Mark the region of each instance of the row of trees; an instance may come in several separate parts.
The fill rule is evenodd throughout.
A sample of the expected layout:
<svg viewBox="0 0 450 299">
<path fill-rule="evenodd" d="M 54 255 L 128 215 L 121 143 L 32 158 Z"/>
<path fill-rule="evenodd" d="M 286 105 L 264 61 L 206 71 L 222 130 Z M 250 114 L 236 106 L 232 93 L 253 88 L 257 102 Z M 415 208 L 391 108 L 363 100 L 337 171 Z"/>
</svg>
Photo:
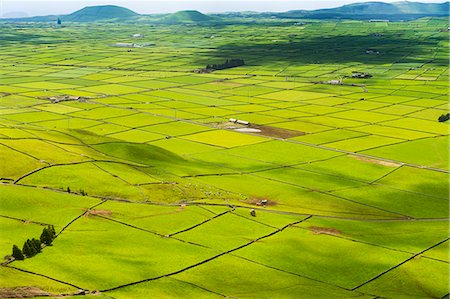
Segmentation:
<svg viewBox="0 0 450 299">
<path fill-rule="evenodd" d="M 30 258 L 41 252 L 43 245 L 47 246 L 51 245 L 56 236 L 56 233 L 53 225 L 48 225 L 50 226 L 45 227 L 42 232 L 39 240 L 34 238 L 26 240 L 21 250 L 17 245 L 13 245 L 12 256 L 17 260 L 23 260 L 26 258 Z"/>
<path fill-rule="evenodd" d="M 228 59 L 224 62 L 226 63 L 218 64 L 208 64 L 206 67 L 207 70 L 221 70 L 236 67 L 245 65 L 245 63 L 243 59 L 234 59 L 228 60 Z"/>
</svg>

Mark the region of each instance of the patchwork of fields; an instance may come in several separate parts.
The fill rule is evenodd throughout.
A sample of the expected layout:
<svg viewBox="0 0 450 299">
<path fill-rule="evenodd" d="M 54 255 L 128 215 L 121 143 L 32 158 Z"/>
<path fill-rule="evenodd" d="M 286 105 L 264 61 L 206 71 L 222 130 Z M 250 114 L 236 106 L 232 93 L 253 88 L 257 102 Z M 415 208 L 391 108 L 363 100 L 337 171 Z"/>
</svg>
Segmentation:
<svg viewBox="0 0 450 299">
<path fill-rule="evenodd" d="M 442 298 L 449 294 L 449 187 L 448 122 L 437 122 L 440 115 L 448 113 L 448 20 L 428 18 L 409 22 L 387 23 L 314 21 L 303 26 L 273 22 L 260 25 L 176 26 L 69 24 L 56 28 L 46 24 L 1 24 L 0 39 L 0 250 L 5 259 L 0 269 L 0 296 L 82 294 L 88 298 L 170 298 L 174 297 L 207 298 Z M 22 261 L 10 259 L 11 247 L 40 236 L 43 227 L 52 224 L 57 232 L 55 241 L 35 256 Z M 200 75 L 192 71 L 233 58 L 245 59 L 246 65 Z M 111 47 L 118 42 L 148 42 L 155 46 L 138 48 Z M 357 72 L 371 74 L 371 79 L 351 78 Z M 251 122 L 249 126 L 229 122 L 230 118 Z M 134 40 L 132 34 L 146 34 L 144 39 Z M 376 49 L 380 54 L 366 53 L 366 49 Z"/>
</svg>

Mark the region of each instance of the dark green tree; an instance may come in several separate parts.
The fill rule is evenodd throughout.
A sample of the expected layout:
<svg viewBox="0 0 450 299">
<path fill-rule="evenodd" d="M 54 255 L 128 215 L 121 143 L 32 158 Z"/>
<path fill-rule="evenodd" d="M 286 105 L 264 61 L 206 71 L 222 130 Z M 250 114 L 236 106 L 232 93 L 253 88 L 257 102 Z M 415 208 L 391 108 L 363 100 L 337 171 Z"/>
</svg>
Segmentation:
<svg viewBox="0 0 450 299">
<path fill-rule="evenodd" d="M 30 246 L 30 241 L 29 238 L 26 242 L 25 240 L 22 250 L 23 254 L 27 257 L 29 257 L 33 256 L 33 250 Z"/>
<path fill-rule="evenodd" d="M 53 225 L 49 225 L 48 228 L 48 230 L 52 238 L 52 240 L 56 238 L 56 233 L 55 229 Z"/>
<path fill-rule="evenodd" d="M 12 252 L 12 256 L 17 260 L 24 260 L 25 257 L 24 256 L 21 249 L 16 245 L 13 245 Z"/>
<path fill-rule="evenodd" d="M 34 238 L 31 241 L 31 246 L 33 247 L 34 251 L 35 254 L 40 253 L 42 249 L 40 240 L 38 240 Z"/>
<path fill-rule="evenodd" d="M 49 232 L 47 228 L 45 226 L 39 239 L 40 241 L 41 239 L 41 243 L 46 245 L 49 246 L 52 242 L 52 237 Z"/>
<path fill-rule="evenodd" d="M 44 245 L 50 246 L 53 240 L 53 238 L 51 233 L 48 228 L 44 228 L 40 237 L 40 239 L 41 243 L 46 244 Z"/>
</svg>

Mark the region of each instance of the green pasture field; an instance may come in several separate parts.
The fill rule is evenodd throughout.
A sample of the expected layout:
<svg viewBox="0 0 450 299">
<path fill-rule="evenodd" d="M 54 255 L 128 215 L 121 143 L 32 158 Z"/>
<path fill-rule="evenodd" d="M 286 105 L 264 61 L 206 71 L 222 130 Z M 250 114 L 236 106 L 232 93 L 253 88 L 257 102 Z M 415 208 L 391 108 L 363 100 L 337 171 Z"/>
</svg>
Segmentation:
<svg viewBox="0 0 450 299">
<path fill-rule="evenodd" d="M 65 23 L 60 28 L 46 23 L 0 23 L 0 255 L 0 298 L 178 298 L 447 298 L 449 293 L 449 121 L 439 122 L 438 117 L 449 112 L 448 21 L 444 18 L 424 18 L 412 21 L 386 23 L 338 20 L 296 20 L 253 22 L 251 16 L 219 26 L 204 24 L 151 26 L 143 23 Z M 27 239 L 38 238 L 46 225 L 54 225 L 57 234 L 51 246 L 43 247 L 41 253 L 21 261 L 11 257 L 13 244 L 21 248 Z M 246 65 L 202 74 L 194 71 L 212 64 L 222 63 L 227 59 L 244 59 Z M 109 46 L 118 42 L 134 42 L 132 35 L 138 33 L 146 36 L 138 41 L 156 45 L 132 49 Z M 372 78 L 352 78 L 352 72 L 368 72 Z M 366 54 L 366 48 L 380 49 L 380 54 Z"/>
</svg>

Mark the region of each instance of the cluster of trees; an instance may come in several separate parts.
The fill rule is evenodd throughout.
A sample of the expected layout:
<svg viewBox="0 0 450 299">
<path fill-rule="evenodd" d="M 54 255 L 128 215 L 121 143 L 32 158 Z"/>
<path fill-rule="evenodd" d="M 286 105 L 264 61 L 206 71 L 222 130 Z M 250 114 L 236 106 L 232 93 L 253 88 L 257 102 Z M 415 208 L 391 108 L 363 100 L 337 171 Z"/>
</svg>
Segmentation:
<svg viewBox="0 0 450 299">
<path fill-rule="evenodd" d="M 234 59 L 228 60 L 228 59 L 224 62 L 226 63 L 218 64 L 208 64 L 206 67 L 207 70 L 221 70 L 236 67 L 240 66 L 245 65 L 245 63 L 243 59 Z"/>
<path fill-rule="evenodd" d="M 17 245 L 13 245 L 12 256 L 17 260 L 22 260 L 32 257 L 41 252 L 43 244 L 47 246 L 50 246 L 56 236 L 56 233 L 53 225 L 49 225 L 43 229 L 42 233 L 39 240 L 34 238 L 26 240 L 21 250 Z"/>
<path fill-rule="evenodd" d="M 448 114 L 442 114 L 438 119 L 439 122 L 444 122 L 450 119 L 450 113 L 446 113 Z"/>
<path fill-rule="evenodd" d="M 87 196 L 87 192 L 82 189 L 80 189 L 79 192 L 82 196 Z M 71 191 L 70 187 L 67 187 L 66 191 L 69 193 L 71 193 Z"/>
</svg>

